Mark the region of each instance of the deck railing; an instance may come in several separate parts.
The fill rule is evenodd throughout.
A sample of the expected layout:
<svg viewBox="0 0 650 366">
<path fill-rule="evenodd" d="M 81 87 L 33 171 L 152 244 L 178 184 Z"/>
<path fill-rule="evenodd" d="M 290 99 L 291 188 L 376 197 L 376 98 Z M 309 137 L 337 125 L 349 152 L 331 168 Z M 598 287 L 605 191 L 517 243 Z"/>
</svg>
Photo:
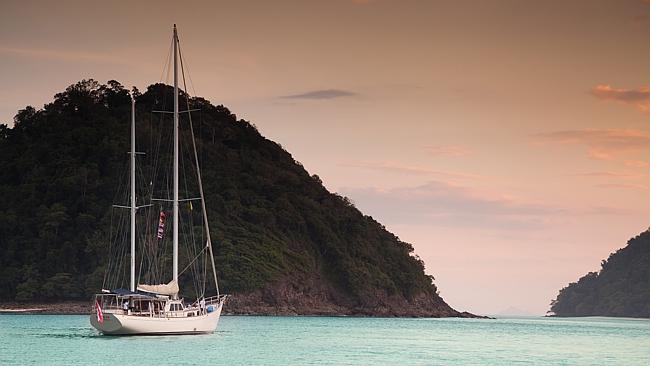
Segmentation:
<svg viewBox="0 0 650 366">
<path fill-rule="evenodd" d="M 96 312 L 96 302 L 98 302 L 104 312 L 111 313 L 120 312 L 127 314 L 138 316 L 157 317 L 182 317 L 202 315 L 208 313 L 208 306 L 218 306 L 224 302 L 228 295 L 218 295 L 205 298 L 203 302 L 199 299 L 185 307 L 184 311 L 170 311 L 166 312 L 163 305 L 167 300 L 127 295 L 123 296 L 115 294 L 96 294 L 93 299 L 91 306 L 91 312 Z M 128 309 L 124 308 L 124 301 L 128 301 Z M 162 304 L 157 307 L 154 303 Z M 182 313 L 182 316 L 178 316 L 177 313 Z M 151 303 L 152 308 L 149 307 Z"/>
</svg>

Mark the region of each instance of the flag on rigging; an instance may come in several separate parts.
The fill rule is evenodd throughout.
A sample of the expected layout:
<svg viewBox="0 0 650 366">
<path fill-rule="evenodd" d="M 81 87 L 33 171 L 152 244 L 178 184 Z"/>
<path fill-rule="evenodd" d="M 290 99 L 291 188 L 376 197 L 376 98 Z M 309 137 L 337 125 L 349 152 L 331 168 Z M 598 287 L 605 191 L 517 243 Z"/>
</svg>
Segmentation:
<svg viewBox="0 0 650 366">
<path fill-rule="evenodd" d="M 97 321 L 101 324 L 103 324 L 104 320 L 103 312 L 100 305 L 98 300 L 97 299 L 95 305 L 96 309 Z"/>
<path fill-rule="evenodd" d="M 164 235 L 164 230 L 166 218 L 164 211 L 161 211 L 160 213 L 158 229 L 157 233 L 157 237 L 158 239 L 162 239 Z"/>
</svg>

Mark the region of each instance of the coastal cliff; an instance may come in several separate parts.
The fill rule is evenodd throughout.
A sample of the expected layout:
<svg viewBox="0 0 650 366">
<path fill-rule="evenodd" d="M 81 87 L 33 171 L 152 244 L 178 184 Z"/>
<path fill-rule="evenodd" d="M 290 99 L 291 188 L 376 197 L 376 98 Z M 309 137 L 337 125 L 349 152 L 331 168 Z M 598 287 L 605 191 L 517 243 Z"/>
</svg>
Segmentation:
<svg viewBox="0 0 650 366">
<path fill-rule="evenodd" d="M 232 294 L 225 311 L 237 314 L 268 314 L 414 316 L 439 317 L 472 315 L 454 310 L 440 297 L 432 277 L 425 274 L 423 262 L 414 253 L 411 245 L 402 241 L 371 217 L 363 214 L 348 199 L 326 189 L 317 175 L 312 175 L 280 145 L 263 137 L 251 123 L 237 118 L 227 108 L 197 97 L 188 99 L 190 107 L 201 111 L 194 127 L 201 158 L 207 209 L 209 215 L 221 292 Z M 16 114 L 13 128 L 0 124 L 0 244 L 4 250 L 0 260 L 0 302 L 82 301 L 101 288 L 107 254 L 105 239 L 110 223 L 108 212 L 122 179 L 120 173 L 127 158 L 130 105 L 129 93 L 115 80 L 103 85 L 91 80 L 85 80 L 69 87 L 41 109 L 27 107 Z M 136 91 L 139 151 L 149 151 L 147 134 L 155 121 L 150 111 L 169 109 L 172 101 L 163 97 L 170 87 L 155 83 L 142 94 Z M 181 104 L 186 103 L 187 95 L 181 94 Z"/>
</svg>

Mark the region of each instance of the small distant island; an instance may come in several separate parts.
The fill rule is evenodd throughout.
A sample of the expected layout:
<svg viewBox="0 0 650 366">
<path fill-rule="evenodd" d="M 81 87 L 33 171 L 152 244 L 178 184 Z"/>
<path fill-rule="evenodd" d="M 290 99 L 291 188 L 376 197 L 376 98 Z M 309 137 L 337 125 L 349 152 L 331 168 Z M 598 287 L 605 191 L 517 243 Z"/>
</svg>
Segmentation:
<svg viewBox="0 0 650 366">
<path fill-rule="evenodd" d="M 650 229 L 629 240 L 627 246 L 611 254 L 607 260 L 603 260 L 600 272 L 591 272 L 561 290 L 555 300 L 551 304 L 551 311 L 557 316 L 567 317 L 574 316 L 602 316 L 650 318 Z"/>
<path fill-rule="evenodd" d="M 434 317 L 474 317 L 452 309 L 439 295 L 432 276 L 425 274 L 424 265 L 409 243 L 404 242 L 371 217 L 360 212 L 349 199 L 327 190 L 317 175 L 312 175 L 280 145 L 263 137 L 252 123 L 237 118 L 226 108 L 199 97 L 190 98 L 181 92 L 181 101 L 202 112 L 195 125 L 202 161 L 202 169 L 221 291 L 232 295 L 223 312 L 233 314 L 403 316 Z M 54 312 L 85 312 L 92 293 L 102 286 L 111 206 L 123 178 L 118 173 L 127 161 L 129 120 L 131 103 L 129 92 L 116 80 L 101 84 L 92 80 L 84 80 L 68 87 L 40 110 L 29 106 L 17 113 L 12 127 L 0 123 L 0 243 L 3 253 L 0 257 L 0 308 L 46 308 Z M 151 111 L 169 109 L 171 101 L 163 97 L 170 86 L 154 83 L 143 93 L 134 91 L 139 116 L 145 116 L 137 131 L 144 135 L 154 118 Z M 140 151 L 147 151 L 149 138 L 138 137 Z"/>
</svg>

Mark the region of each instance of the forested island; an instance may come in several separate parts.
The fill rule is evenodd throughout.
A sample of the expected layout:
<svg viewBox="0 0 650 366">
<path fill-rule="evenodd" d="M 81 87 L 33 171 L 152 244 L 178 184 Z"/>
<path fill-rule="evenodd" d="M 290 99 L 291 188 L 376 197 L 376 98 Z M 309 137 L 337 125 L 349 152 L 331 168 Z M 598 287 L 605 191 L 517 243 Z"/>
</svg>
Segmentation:
<svg viewBox="0 0 650 366">
<path fill-rule="evenodd" d="M 303 166 L 278 144 L 263 137 L 251 123 L 237 118 L 226 108 L 203 99 L 182 94 L 181 101 L 202 112 L 195 126 L 198 147 L 201 151 L 205 193 L 221 290 L 232 295 L 224 312 L 244 314 L 303 314 L 401 316 L 472 316 L 452 309 L 438 294 L 432 277 L 425 274 L 423 262 L 414 253 L 411 245 L 402 241 L 371 217 L 363 214 L 345 197 L 328 192 L 317 175 L 310 175 Z M 0 285 L 0 302 L 42 303 L 74 300 L 84 301 L 101 288 L 106 264 L 106 229 L 110 228 L 109 213 L 127 161 L 131 100 L 128 90 L 115 80 L 103 85 L 92 80 L 84 80 L 69 87 L 41 109 L 27 107 L 16 114 L 13 126 L 0 125 Z M 146 141 L 147 123 L 153 110 L 167 108 L 162 95 L 169 92 L 169 86 L 155 83 L 143 93 L 135 92 L 139 122 L 138 141 Z"/>
<path fill-rule="evenodd" d="M 627 246 L 611 254 L 608 259 L 602 261 L 600 272 L 591 272 L 561 290 L 555 300 L 551 304 L 551 311 L 557 316 L 606 316 L 650 318 L 650 231 L 645 231 L 636 237 L 629 240 Z"/>
</svg>

